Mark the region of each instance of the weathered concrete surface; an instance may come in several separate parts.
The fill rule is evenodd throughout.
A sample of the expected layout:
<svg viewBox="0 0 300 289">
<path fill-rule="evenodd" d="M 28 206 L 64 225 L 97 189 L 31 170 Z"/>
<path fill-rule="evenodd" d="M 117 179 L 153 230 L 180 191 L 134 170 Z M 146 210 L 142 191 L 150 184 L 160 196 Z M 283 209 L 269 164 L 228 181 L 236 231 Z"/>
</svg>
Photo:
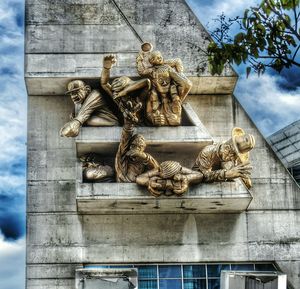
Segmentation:
<svg viewBox="0 0 300 289">
<path fill-rule="evenodd" d="M 76 164 L 75 141 L 59 137 L 59 129 L 67 120 L 72 104 L 65 96 L 34 96 L 29 98 L 29 129 L 28 150 L 33 159 L 29 159 L 28 168 L 30 179 L 28 185 L 28 247 L 27 251 L 28 279 L 27 288 L 73 288 L 74 284 L 67 278 L 74 278 L 72 271 L 75 265 L 79 265 L 84 262 L 109 263 L 165 262 L 276 261 L 288 275 L 290 281 L 295 285 L 299 283 L 298 271 L 300 258 L 299 225 L 300 221 L 299 208 L 299 190 L 287 172 L 250 121 L 242 109 L 231 96 L 189 96 L 189 101 L 210 133 L 218 140 L 230 137 L 230 128 L 235 124 L 256 135 L 257 145 L 251 156 L 254 169 L 253 190 L 253 200 L 248 210 L 241 214 L 219 214 L 117 215 L 78 215 L 76 205 Z M 37 152 L 40 148 L 45 152 L 42 159 Z M 61 269 L 62 263 L 66 264 L 66 269 Z M 61 154 L 52 152 L 62 150 Z M 69 154 L 63 154 L 67 151 L 74 152 Z M 43 265 L 49 268 L 45 272 Z"/>
<path fill-rule="evenodd" d="M 231 182 L 211 184 L 202 184 L 195 186 L 191 186 L 187 194 L 181 197 L 171 196 L 173 197 L 166 197 L 162 196 L 158 198 L 153 198 L 146 189 L 135 184 L 125 183 L 120 184 L 116 183 L 107 184 L 104 186 L 100 183 L 78 183 L 76 188 L 77 194 L 77 207 L 79 212 L 88 214 L 95 213 L 110 214 L 127 213 L 131 214 L 138 213 L 151 213 L 155 214 L 170 213 L 202 213 L 237 212 L 241 212 L 247 209 L 252 199 L 251 194 L 239 180 L 235 182 Z"/>
<path fill-rule="evenodd" d="M 27 0 L 26 15 L 26 81 L 29 94 L 34 95 L 61 93 L 62 89 L 70 78 L 89 78 L 94 79 L 99 77 L 103 54 L 116 53 L 119 62 L 113 73 L 113 76 L 127 75 L 132 76 L 138 76 L 134 67 L 135 57 L 142 41 L 151 41 L 157 49 L 161 50 L 166 58 L 180 57 L 185 65 L 186 73 L 194 83 L 193 93 L 232 93 L 237 77 L 235 72 L 228 66 L 224 71 L 221 78 L 210 74 L 208 70 L 207 60 L 204 52 L 210 40 L 209 35 L 183 0 L 172 1 L 149 1 L 145 2 L 136 0 L 122 1 L 103 0 L 99 1 L 47 1 Z M 46 78 L 51 85 L 48 89 L 46 85 L 39 80 L 40 77 Z M 54 86 L 58 89 L 50 90 Z"/>
<path fill-rule="evenodd" d="M 300 283 L 299 270 L 300 259 L 299 224 L 300 193 L 298 188 L 244 111 L 231 94 L 236 78 L 233 70 L 227 69 L 221 78 L 209 76 L 206 65 L 201 66 L 202 55 L 192 43 L 205 47 L 208 42 L 207 34 L 183 1 L 139 1 L 129 0 L 124 3 L 115 1 L 121 6 L 132 26 L 130 30 L 124 18 L 111 5 L 112 1 L 54 0 L 27 0 L 27 36 L 26 75 L 29 94 L 28 135 L 28 166 L 27 273 L 27 289 L 69 289 L 74 288 L 75 267 L 84 263 L 195 262 L 275 261 L 288 275 L 289 281 L 297 288 Z M 137 51 L 133 43 L 140 43 L 137 35 L 142 35 L 149 39 L 168 57 L 182 57 L 186 67 L 190 60 L 192 64 L 187 73 L 197 84 L 193 94 L 198 91 L 212 95 L 190 95 L 187 99 L 214 140 L 225 140 L 230 137 L 230 129 L 236 125 L 255 135 L 258 144 L 251 155 L 253 167 L 253 199 L 248 210 L 240 214 L 128 214 L 118 215 L 78 214 L 76 203 L 76 148 L 74 139 L 60 138 L 59 129 L 68 119 L 72 106 L 70 99 L 62 95 L 68 80 L 77 77 L 91 78 L 91 83 L 96 83 L 100 72 L 100 60 L 107 47 L 122 47 L 123 51 L 118 54 L 120 61 L 114 75 L 131 73 L 129 69 Z M 109 36 L 100 34 L 110 26 L 122 27 L 132 42 L 119 46 L 113 39 L 114 33 Z M 60 33 L 67 38 L 54 37 Z M 110 14 L 101 13 L 107 8 Z M 87 44 L 81 39 L 88 39 Z"/>
</svg>

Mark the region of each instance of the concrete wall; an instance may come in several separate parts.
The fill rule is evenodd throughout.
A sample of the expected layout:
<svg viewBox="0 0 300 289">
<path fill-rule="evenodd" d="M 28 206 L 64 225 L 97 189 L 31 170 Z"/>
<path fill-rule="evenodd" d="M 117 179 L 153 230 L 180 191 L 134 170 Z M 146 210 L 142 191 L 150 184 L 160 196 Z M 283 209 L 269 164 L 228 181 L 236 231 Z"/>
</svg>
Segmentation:
<svg viewBox="0 0 300 289">
<path fill-rule="evenodd" d="M 230 96 L 189 96 L 189 100 L 212 135 L 219 139 L 227 139 L 230 134 L 230 128 L 234 125 L 239 125 L 255 135 L 258 144 L 251 155 L 254 168 L 252 193 L 254 198 L 248 210 L 240 214 L 219 214 L 115 215 L 79 215 L 76 210 L 75 193 L 75 155 L 74 140 L 60 137 L 58 133 L 60 127 L 66 121 L 73 104 L 64 96 L 40 96 L 29 97 L 28 181 L 27 256 L 27 288 L 54 288 L 73 288 L 74 266 L 84 263 L 128 263 L 151 262 L 266 261 L 276 261 L 288 275 L 290 281 L 296 286 L 300 281 L 298 274 L 300 266 L 299 219 L 299 189 L 253 125 L 237 102 Z"/>
<path fill-rule="evenodd" d="M 61 1 L 39 0 L 27 0 L 26 57 L 26 80 L 29 93 L 28 134 L 27 259 L 27 289 L 74 288 L 75 267 L 84 263 L 129 263 L 148 262 L 275 261 L 288 275 L 289 280 L 296 289 L 300 281 L 300 236 L 299 189 L 233 96 L 225 93 L 233 89 L 235 74 L 229 67 L 221 78 L 209 76 L 206 68 L 198 69 L 201 55 L 193 45 L 187 45 L 187 40 L 204 45 L 208 40 L 206 32 L 183 1 L 122 1 L 76 0 Z M 100 72 L 99 60 L 105 52 L 117 52 L 119 59 L 124 60 L 116 70 L 116 74 L 133 73 L 130 66 L 133 62 L 139 40 L 135 32 L 144 35 L 169 57 L 182 57 L 187 67 L 190 60 L 192 64 L 188 74 L 206 87 L 210 87 L 209 92 L 218 91 L 219 95 L 190 95 L 188 100 L 205 126 L 216 140 L 229 138 L 232 126 L 237 125 L 256 136 L 257 145 L 251 156 L 254 168 L 253 181 L 253 200 L 248 210 L 240 214 L 228 214 L 100 215 L 86 215 L 77 213 L 75 192 L 76 164 L 75 140 L 59 137 L 59 129 L 67 121 L 72 108 L 71 100 L 61 94 L 67 81 L 75 77 L 97 78 Z M 114 5 L 119 3 L 127 17 L 121 17 Z M 231 78 L 231 85 L 223 83 L 226 77 Z M 129 37 L 130 41 L 122 38 L 123 33 Z M 134 25 L 134 30 L 125 20 Z"/>
</svg>

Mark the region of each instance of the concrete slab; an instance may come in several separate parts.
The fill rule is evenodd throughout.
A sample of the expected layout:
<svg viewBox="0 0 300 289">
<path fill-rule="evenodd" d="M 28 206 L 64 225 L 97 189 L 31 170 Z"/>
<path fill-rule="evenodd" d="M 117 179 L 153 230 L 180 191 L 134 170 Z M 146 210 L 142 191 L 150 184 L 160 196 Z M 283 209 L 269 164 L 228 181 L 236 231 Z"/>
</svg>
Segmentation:
<svg viewBox="0 0 300 289">
<path fill-rule="evenodd" d="M 191 158 L 191 162 L 195 159 L 200 150 L 206 145 L 210 145 L 213 141 L 212 138 L 195 113 L 190 105 L 187 103 L 183 105 L 185 121 L 187 125 L 176 127 L 137 127 L 135 132 L 141 134 L 145 137 L 147 144 L 147 151 L 158 157 L 158 160 L 162 160 L 164 157 L 169 158 L 175 155 L 180 155 L 184 159 L 188 158 L 184 152 L 188 151 Z M 76 148 L 77 156 L 92 152 L 106 156 L 110 156 L 114 157 L 117 151 L 121 135 L 122 127 L 83 127 L 79 135 L 76 139 Z"/>
<path fill-rule="evenodd" d="M 79 212 L 89 214 L 95 213 L 106 214 L 129 213 L 154 213 L 158 214 L 163 213 L 209 213 L 232 212 L 240 212 L 246 210 L 252 199 L 251 194 L 240 181 L 208 184 L 202 184 L 191 187 L 188 193 L 182 197 L 162 197 L 156 198 L 151 196 L 145 188 L 133 183 L 77 183 L 76 192 L 77 190 L 77 207 Z"/>
</svg>

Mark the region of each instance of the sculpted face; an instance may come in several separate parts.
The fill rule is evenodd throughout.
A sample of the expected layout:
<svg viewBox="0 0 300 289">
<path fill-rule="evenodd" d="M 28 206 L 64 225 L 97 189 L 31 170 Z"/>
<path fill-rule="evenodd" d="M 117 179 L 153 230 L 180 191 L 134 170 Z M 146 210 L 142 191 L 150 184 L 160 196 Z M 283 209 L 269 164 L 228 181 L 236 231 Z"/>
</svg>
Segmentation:
<svg viewBox="0 0 300 289">
<path fill-rule="evenodd" d="M 132 142 L 131 147 L 134 149 L 138 150 L 142 152 L 146 149 L 146 143 L 144 137 L 141 135 L 137 135 L 133 141 Z"/>
<path fill-rule="evenodd" d="M 253 149 L 255 142 L 254 136 L 250 134 L 244 134 L 246 135 L 238 136 L 235 138 L 238 149 L 240 153 L 245 153 Z"/>
<path fill-rule="evenodd" d="M 83 102 L 87 96 L 88 92 L 86 88 L 87 87 L 83 87 L 79 89 L 70 93 L 71 98 L 74 103 L 78 103 L 79 104 Z"/>
<path fill-rule="evenodd" d="M 153 65 L 162 65 L 164 61 L 163 57 L 159 51 L 156 51 L 152 52 L 150 57 L 149 60 L 150 64 Z"/>
</svg>

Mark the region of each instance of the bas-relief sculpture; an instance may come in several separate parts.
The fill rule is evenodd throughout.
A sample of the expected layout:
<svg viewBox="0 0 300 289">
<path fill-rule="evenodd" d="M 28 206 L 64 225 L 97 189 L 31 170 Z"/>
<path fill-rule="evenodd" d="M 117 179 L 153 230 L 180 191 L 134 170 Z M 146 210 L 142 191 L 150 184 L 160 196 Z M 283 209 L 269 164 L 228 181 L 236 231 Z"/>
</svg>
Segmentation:
<svg viewBox="0 0 300 289">
<path fill-rule="evenodd" d="M 103 60 L 103 67 L 100 78 L 101 89 L 93 89 L 82 80 L 74 80 L 68 83 L 66 94 L 70 96 L 74 103 L 80 106 L 78 112 L 72 116 L 70 121 L 63 126 L 60 132 L 61 136 L 72 137 L 78 136 L 81 126 L 114 126 L 123 124 L 119 146 L 115 158 L 114 169 L 101 161 L 101 156 L 91 153 L 82 157 L 83 177 L 84 181 L 93 182 L 132 182 L 145 187 L 154 197 L 175 195 L 181 196 L 187 192 L 190 185 L 205 183 L 231 181 L 239 177 L 248 189 L 252 186 L 250 177 L 252 168 L 249 163 L 249 152 L 255 147 L 255 141 L 253 136 L 244 132 L 241 128 L 235 127 L 232 131 L 232 137 L 227 141 L 206 146 L 200 151 L 192 169 L 183 166 L 175 160 L 168 160 L 160 163 L 146 151 L 146 140 L 142 135 L 133 133 L 136 125 L 165 126 L 177 126 L 181 124 L 182 104 L 191 89 L 192 84 L 183 73 L 183 65 L 179 58 L 165 60 L 159 51 L 154 51 L 151 43 L 144 43 L 136 59 L 136 67 L 141 79 L 134 80 L 126 76 L 122 76 L 111 80 L 110 73 L 117 60 L 114 55 L 106 55 Z M 115 105 L 116 110 L 111 108 L 111 102 Z M 123 121 L 119 116 L 123 116 Z"/>
</svg>

